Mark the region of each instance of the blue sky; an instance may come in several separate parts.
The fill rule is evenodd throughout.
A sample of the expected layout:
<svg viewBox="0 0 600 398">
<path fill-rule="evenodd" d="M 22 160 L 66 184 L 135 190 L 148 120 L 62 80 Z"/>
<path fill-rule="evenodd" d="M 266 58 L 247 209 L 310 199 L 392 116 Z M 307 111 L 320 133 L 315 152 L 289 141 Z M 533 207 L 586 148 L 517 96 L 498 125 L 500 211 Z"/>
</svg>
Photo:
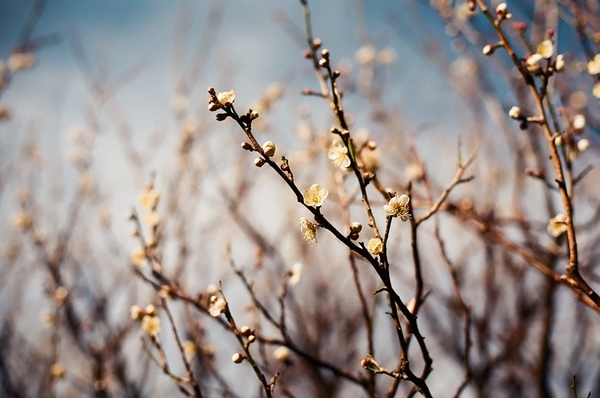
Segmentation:
<svg viewBox="0 0 600 398">
<path fill-rule="evenodd" d="M 130 109 L 133 121 L 146 120 L 150 125 L 140 125 L 143 130 L 169 117 L 169 110 L 162 101 L 168 100 L 174 89 L 173 66 L 173 50 L 178 22 L 182 11 L 191 18 L 187 49 L 192 52 L 203 33 L 213 1 L 81 1 L 49 0 L 34 33 L 34 37 L 52 34 L 60 34 L 61 42 L 43 48 L 38 54 L 38 67 L 17 77 L 3 98 L 8 104 L 13 103 L 16 117 L 20 117 L 19 110 L 27 109 L 27 116 L 64 114 L 67 120 L 73 120 L 82 109 L 76 109 L 86 94 L 82 73 L 75 60 L 70 37 L 78 37 L 91 63 L 97 67 L 103 67 L 113 79 L 135 65 L 141 65 L 141 72 L 122 93 L 121 101 L 147 111 Z M 302 12 L 298 1 L 234 1 L 223 1 L 224 14 L 215 49 L 208 57 L 206 73 L 198 78 L 197 93 L 203 96 L 207 85 L 235 85 L 238 92 L 251 91 L 256 92 L 273 80 L 287 79 L 305 69 L 306 64 L 300 57 L 301 49 L 274 17 L 277 13 L 287 15 L 297 26 L 302 27 Z M 322 38 L 325 46 L 331 49 L 334 59 L 351 58 L 360 45 L 354 25 L 357 17 L 353 10 L 354 1 L 311 1 L 315 35 Z M 410 73 L 423 68 L 422 62 L 394 34 L 384 20 L 387 11 L 400 12 L 399 1 L 381 1 L 364 7 L 366 20 L 377 45 L 394 47 L 401 55 L 399 62 L 404 71 L 398 80 L 405 83 L 416 80 Z M 0 57 L 6 59 L 17 39 L 30 8 L 30 1 L 0 0 Z"/>
</svg>

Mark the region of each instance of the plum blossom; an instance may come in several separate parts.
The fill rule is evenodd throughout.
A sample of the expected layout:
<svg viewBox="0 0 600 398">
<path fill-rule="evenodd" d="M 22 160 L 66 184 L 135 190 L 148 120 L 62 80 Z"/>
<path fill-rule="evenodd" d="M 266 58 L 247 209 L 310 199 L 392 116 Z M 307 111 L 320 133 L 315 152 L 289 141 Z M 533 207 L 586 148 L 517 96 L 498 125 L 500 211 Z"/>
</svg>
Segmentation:
<svg viewBox="0 0 600 398">
<path fill-rule="evenodd" d="M 327 189 L 323 188 L 320 184 L 313 184 L 310 188 L 305 191 L 303 195 L 305 205 L 309 206 L 318 207 L 322 206 L 329 193 Z"/>
<path fill-rule="evenodd" d="M 339 168 L 344 169 L 348 168 L 351 164 L 351 160 L 348 154 L 348 148 L 339 140 L 334 140 L 331 145 L 328 152 L 328 159 L 331 160 L 334 165 Z"/>
<path fill-rule="evenodd" d="M 401 195 L 396 194 L 387 204 L 383 206 L 385 211 L 388 216 L 397 217 L 403 221 L 407 221 L 410 217 L 408 204 L 410 200 L 409 196 L 405 194 Z"/>
<path fill-rule="evenodd" d="M 317 242 L 316 235 L 316 231 L 318 227 L 318 226 L 309 221 L 308 219 L 304 218 L 300 218 L 300 222 L 301 230 L 304 240 L 305 240 L 310 244 L 316 243 Z"/>
<path fill-rule="evenodd" d="M 368 241 L 367 245 L 367 249 L 371 254 L 375 255 L 379 254 L 383 252 L 383 242 L 378 238 L 373 238 Z"/>
</svg>

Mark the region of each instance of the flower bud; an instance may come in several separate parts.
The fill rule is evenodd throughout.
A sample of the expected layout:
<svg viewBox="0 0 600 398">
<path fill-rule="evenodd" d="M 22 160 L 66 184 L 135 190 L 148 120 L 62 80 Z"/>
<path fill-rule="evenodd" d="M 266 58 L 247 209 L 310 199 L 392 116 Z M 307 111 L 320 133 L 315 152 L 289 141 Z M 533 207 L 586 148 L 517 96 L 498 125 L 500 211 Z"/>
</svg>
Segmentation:
<svg viewBox="0 0 600 398">
<path fill-rule="evenodd" d="M 290 352 L 288 348 L 284 346 L 280 346 L 273 351 L 273 358 L 277 360 L 277 361 L 284 362 L 289 358 Z"/>
<path fill-rule="evenodd" d="M 513 28 L 518 32 L 522 34 L 523 33 L 524 33 L 527 28 L 527 24 L 525 22 L 519 21 L 515 21 L 513 24 Z"/>
<path fill-rule="evenodd" d="M 276 151 L 276 147 L 274 143 L 272 141 L 268 141 L 264 143 L 262 147 L 264 152 L 266 156 L 271 157 L 273 157 L 274 156 Z"/>
<path fill-rule="evenodd" d="M 496 48 L 496 46 L 494 45 L 488 44 L 483 47 L 482 52 L 485 56 L 489 56 L 493 54 Z"/>
<path fill-rule="evenodd" d="M 252 334 L 252 329 L 248 326 L 245 325 L 240 328 L 240 333 L 246 337 Z"/>
<path fill-rule="evenodd" d="M 221 121 L 225 120 L 228 116 L 226 113 L 220 113 L 216 115 L 216 119 L 217 121 Z"/>
<path fill-rule="evenodd" d="M 586 123 L 585 116 L 581 114 L 577 114 L 573 119 L 572 124 L 573 129 L 577 132 L 581 132 L 584 128 Z"/>
<path fill-rule="evenodd" d="M 359 233 L 362 229 L 362 224 L 359 222 L 353 222 L 350 226 L 350 232 L 353 233 Z"/>
<path fill-rule="evenodd" d="M 233 362 L 237 364 L 241 363 L 247 357 L 243 354 L 241 353 L 234 353 L 232 357 L 232 362 Z"/>
<path fill-rule="evenodd" d="M 589 140 L 585 139 L 582 139 L 577 142 L 577 149 L 579 152 L 583 152 L 589 148 L 590 144 Z"/>
<path fill-rule="evenodd" d="M 528 71 L 534 74 L 540 74 L 541 72 L 541 68 L 539 64 L 542 59 L 543 59 L 542 55 L 535 53 L 536 54 L 532 54 L 526 58 L 526 64 Z"/>
<path fill-rule="evenodd" d="M 554 144 L 557 146 L 562 146 L 564 142 L 564 141 L 561 135 L 560 135 L 555 138 L 554 139 Z"/>
<path fill-rule="evenodd" d="M 500 20 L 501 21 L 505 19 L 508 19 L 512 18 L 512 14 L 508 13 L 507 6 L 508 5 L 504 2 L 499 4 L 496 8 L 496 13 L 499 21 Z"/>
<path fill-rule="evenodd" d="M 511 118 L 518 120 L 523 119 L 523 115 L 521 110 L 522 109 L 516 106 L 513 106 L 509 111 L 509 113 L 508 113 Z"/>
<path fill-rule="evenodd" d="M 155 316 L 157 313 L 157 308 L 152 304 L 148 304 L 145 309 L 145 314 L 149 316 Z"/>
<path fill-rule="evenodd" d="M 558 54 L 560 55 L 557 55 L 555 63 L 555 67 L 554 67 L 557 72 L 563 72 L 565 67 L 564 56 L 563 54 Z"/>
<path fill-rule="evenodd" d="M 504 1 L 503 3 L 500 3 L 496 8 L 496 14 L 501 15 L 505 14 L 507 11 L 507 5 Z"/>
<path fill-rule="evenodd" d="M 537 53 L 541 55 L 543 58 L 547 59 L 551 58 L 553 54 L 554 48 L 553 44 L 551 40 L 544 40 L 538 45 L 537 49 Z"/>
<path fill-rule="evenodd" d="M 143 317 L 144 313 L 143 309 L 139 306 L 138 305 L 134 305 L 130 307 L 130 315 L 132 319 L 137 320 L 141 319 Z"/>
<path fill-rule="evenodd" d="M 241 146 L 243 150 L 252 151 L 254 150 L 251 144 L 247 142 L 242 142 Z"/>
<path fill-rule="evenodd" d="M 377 143 L 373 140 L 369 140 L 365 145 L 368 149 L 373 150 L 375 150 L 377 147 Z"/>
<path fill-rule="evenodd" d="M 254 164 L 258 167 L 262 167 L 265 163 L 265 160 L 263 158 L 259 157 L 258 157 L 254 160 Z"/>
</svg>

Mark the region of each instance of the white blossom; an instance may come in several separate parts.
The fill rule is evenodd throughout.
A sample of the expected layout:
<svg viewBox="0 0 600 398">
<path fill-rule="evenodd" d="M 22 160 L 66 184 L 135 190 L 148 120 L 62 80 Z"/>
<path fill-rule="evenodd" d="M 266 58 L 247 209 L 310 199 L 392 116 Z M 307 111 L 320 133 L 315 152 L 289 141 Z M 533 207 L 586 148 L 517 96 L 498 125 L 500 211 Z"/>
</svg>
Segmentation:
<svg viewBox="0 0 600 398">
<path fill-rule="evenodd" d="M 410 200 L 409 196 L 405 194 L 402 195 L 396 194 L 387 204 L 383 206 L 385 211 L 388 216 L 399 217 L 403 221 L 407 221 L 410 217 L 408 204 Z"/>
<path fill-rule="evenodd" d="M 344 169 L 348 168 L 351 164 L 351 160 L 348 154 L 348 148 L 339 140 L 334 140 L 331 145 L 328 152 L 328 159 L 331 160 L 334 165 L 339 168 Z"/>
<path fill-rule="evenodd" d="M 383 252 L 383 242 L 378 238 L 372 238 L 368 241 L 367 245 L 367 249 L 371 254 L 375 255 L 379 254 Z"/>
<path fill-rule="evenodd" d="M 308 206 L 318 207 L 322 206 L 329 193 L 325 188 L 318 184 L 313 184 L 310 188 L 305 191 L 303 195 L 304 203 Z"/>
<path fill-rule="evenodd" d="M 218 93 L 217 96 L 218 101 L 225 106 L 230 105 L 234 102 L 235 98 L 235 93 L 232 89 L 231 91 L 223 92 Z"/>
<path fill-rule="evenodd" d="M 566 216 L 563 214 L 558 214 L 550 220 L 547 226 L 547 232 L 554 237 L 558 237 L 567 231 Z"/>
<path fill-rule="evenodd" d="M 316 243 L 317 242 L 316 235 L 317 226 L 305 218 L 300 218 L 301 233 L 302 233 L 304 240 L 305 240 L 310 244 Z"/>
</svg>

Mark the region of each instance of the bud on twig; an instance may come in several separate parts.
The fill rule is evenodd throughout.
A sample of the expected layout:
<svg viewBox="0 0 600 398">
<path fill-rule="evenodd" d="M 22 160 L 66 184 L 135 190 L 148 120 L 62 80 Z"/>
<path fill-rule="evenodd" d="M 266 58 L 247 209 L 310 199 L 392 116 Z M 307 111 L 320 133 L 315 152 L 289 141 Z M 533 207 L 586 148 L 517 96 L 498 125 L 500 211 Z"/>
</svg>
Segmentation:
<svg viewBox="0 0 600 398">
<path fill-rule="evenodd" d="M 276 148 L 275 144 L 271 141 L 268 141 L 264 143 L 262 147 L 264 152 L 266 156 L 271 157 L 273 157 L 275 154 Z"/>
<path fill-rule="evenodd" d="M 233 362 L 237 364 L 241 363 L 247 357 L 243 354 L 241 353 L 234 353 L 232 357 L 232 362 Z"/>
<path fill-rule="evenodd" d="M 249 151 L 254 151 L 254 150 L 251 144 L 247 142 L 242 142 L 241 146 L 242 148 L 243 149 Z"/>
</svg>

